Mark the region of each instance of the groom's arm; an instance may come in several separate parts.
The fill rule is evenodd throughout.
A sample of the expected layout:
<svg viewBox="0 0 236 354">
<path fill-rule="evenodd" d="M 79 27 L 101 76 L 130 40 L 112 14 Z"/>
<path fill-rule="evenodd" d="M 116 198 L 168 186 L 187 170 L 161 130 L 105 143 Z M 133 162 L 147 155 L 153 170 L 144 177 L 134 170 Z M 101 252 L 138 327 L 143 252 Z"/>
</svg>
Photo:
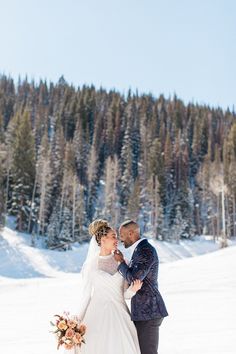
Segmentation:
<svg viewBox="0 0 236 354">
<path fill-rule="evenodd" d="M 120 263 L 119 267 L 118 265 L 118 270 L 122 276 L 129 282 L 127 283 L 131 283 L 135 280 L 138 279 L 142 281 L 145 278 L 154 262 L 155 262 L 155 257 L 151 249 L 147 248 L 148 249 L 142 250 L 145 252 L 140 253 L 135 260 L 133 266 L 129 267 L 124 261 Z"/>
</svg>

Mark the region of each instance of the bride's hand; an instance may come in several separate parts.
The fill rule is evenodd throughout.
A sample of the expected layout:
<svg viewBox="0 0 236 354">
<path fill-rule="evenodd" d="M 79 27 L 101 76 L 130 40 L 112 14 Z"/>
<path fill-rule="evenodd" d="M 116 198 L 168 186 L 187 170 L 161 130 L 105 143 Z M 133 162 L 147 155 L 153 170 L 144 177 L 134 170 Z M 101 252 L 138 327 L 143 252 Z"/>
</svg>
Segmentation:
<svg viewBox="0 0 236 354">
<path fill-rule="evenodd" d="M 141 289 L 143 282 L 141 280 L 137 279 L 138 280 L 134 280 L 131 285 L 130 288 L 131 291 L 136 292 Z"/>
<path fill-rule="evenodd" d="M 114 251 L 114 257 L 117 262 L 123 262 L 124 261 L 124 257 L 121 251 L 117 249 L 117 250 Z"/>
</svg>

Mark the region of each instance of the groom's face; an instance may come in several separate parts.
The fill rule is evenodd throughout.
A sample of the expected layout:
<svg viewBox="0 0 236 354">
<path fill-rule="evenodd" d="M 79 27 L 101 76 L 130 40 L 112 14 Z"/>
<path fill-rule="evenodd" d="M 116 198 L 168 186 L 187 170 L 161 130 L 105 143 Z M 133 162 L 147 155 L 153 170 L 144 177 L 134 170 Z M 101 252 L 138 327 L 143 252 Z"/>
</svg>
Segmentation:
<svg viewBox="0 0 236 354">
<path fill-rule="evenodd" d="M 126 248 L 130 247 L 133 243 L 132 236 L 132 232 L 128 228 L 122 227 L 119 230 L 119 237 L 121 242 L 124 246 Z"/>
</svg>

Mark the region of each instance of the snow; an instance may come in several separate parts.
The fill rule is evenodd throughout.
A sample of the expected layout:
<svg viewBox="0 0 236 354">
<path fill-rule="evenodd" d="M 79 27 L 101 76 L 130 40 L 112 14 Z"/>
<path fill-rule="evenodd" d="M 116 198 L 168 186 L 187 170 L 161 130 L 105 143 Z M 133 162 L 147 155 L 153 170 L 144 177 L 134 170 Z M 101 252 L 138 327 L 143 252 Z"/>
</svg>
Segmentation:
<svg viewBox="0 0 236 354">
<path fill-rule="evenodd" d="M 219 249 L 219 245 L 202 237 L 197 241 L 184 241 L 177 245 L 151 240 L 158 252 L 161 261 L 159 281 L 160 290 L 165 300 L 170 315 L 163 322 L 160 332 L 160 354 L 231 354 L 236 353 L 236 343 L 235 339 L 236 325 L 236 246 L 212 252 Z M 62 252 L 30 247 L 30 236 L 18 233 L 6 227 L 0 234 L 0 311 L 2 318 L 0 325 L 0 352 L 6 354 L 52 354 L 57 353 L 55 340 L 50 331 L 49 322 L 55 313 L 61 313 L 65 310 L 76 311 L 80 290 L 80 276 L 79 272 L 87 251 L 87 244 L 75 245 L 71 251 Z M 127 258 L 130 253 L 126 252 Z"/>
<path fill-rule="evenodd" d="M 236 353 L 236 343 L 235 339 L 236 327 L 235 321 L 236 315 L 236 248 L 235 246 L 209 254 L 164 265 L 163 264 L 161 273 L 160 280 L 163 295 L 166 300 L 170 315 L 163 323 L 161 331 L 161 346 L 160 353 L 185 354 L 190 354 L 201 353 L 205 354 L 212 353 L 216 354 Z"/>
<path fill-rule="evenodd" d="M 60 276 L 62 272 L 79 272 L 87 253 L 88 244 L 78 244 L 73 247 L 71 251 L 55 251 L 44 249 L 30 247 L 30 235 L 17 233 L 9 228 L 5 228 L 3 232 L 0 235 L 0 278 L 1 280 L 1 275 L 14 278 L 48 277 L 53 277 Z"/>
</svg>

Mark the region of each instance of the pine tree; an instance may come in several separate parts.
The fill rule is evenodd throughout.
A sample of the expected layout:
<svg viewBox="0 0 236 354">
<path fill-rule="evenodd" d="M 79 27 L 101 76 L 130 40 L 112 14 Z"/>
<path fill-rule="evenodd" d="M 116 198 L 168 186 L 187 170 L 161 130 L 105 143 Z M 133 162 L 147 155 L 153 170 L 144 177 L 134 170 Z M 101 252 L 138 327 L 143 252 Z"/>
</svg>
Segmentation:
<svg viewBox="0 0 236 354">
<path fill-rule="evenodd" d="M 58 202 L 57 202 L 54 207 L 50 217 L 47 229 L 47 247 L 52 248 L 56 248 L 59 244 L 60 246 L 60 239 L 59 237 L 61 229 L 60 221 L 59 216 L 60 207 Z"/>
<path fill-rule="evenodd" d="M 131 192 L 131 187 L 133 183 L 132 174 L 132 152 L 131 147 L 128 143 L 128 135 L 126 135 L 126 138 L 123 147 L 122 146 L 121 161 L 122 164 L 121 171 L 120 186 L 121 190 L 120 190 L 121 212 L 121 216 L 122 218 L 126 218 L 127 208 Z"/>
<path fill-rule="evenodd" d="M 1 148 L 1 143 L 0 145 L 0 229 L 4 224 L 4 217 L 5 207 L 4 188 L 3 179 L 4 175 L 3 166 L 3 160 Z"/>
<path fill-rule="evenodd" d="M 130 194 L 127 207 L 127 218 L 138 221 L 140 210 L 140 183 L 138 179 L 138 177 L 132 186 Z"/>
<path fill-rule="evenodd" d="M 99 162 L 96 148 L 95 143 L 91 146 L 89 159 L 88 172 L 88 196 L 89 194 L 88 201 L 88 220 L 92 220 L 94 216 L 96 208 L 96 203 L 98 186 L 99 182 Z"/>
<path fill-rule="evenodd" d="M 70 208 L 66 206 L 64 206 L 63 210 L 62 221 L 63 219 L 62 226 L 59 236 L 59 242 L 63 244 L 67 244 L 67 248 L 69 244 L 75 241 L 72 237 L 72 212 Z"/>
<path fill-rule="evenodd" d="M 83 127 L 83 123 L 81 119 L 81 117 L 79 117 L 76 127 L 75 131 L 75 135 L 73 140 L 74 150 L 76 153 L 76 165 L 77 173 L 79 180 L 80 184 L 87 186 L 87 163 L 88 159 L 89 147 L 88 142 L 87 144 L 86 134 Z"/>
<path fill-rule="evenodd" d="M 164 180 L 165 190 L 165 194 L 163 198 L 163 204 L 165 219 L 165 227 L 167 230 L 173 221 L 173 209 L 175 205 L 176 195 L 176 188 L 174 180 L 174 171 L 173 152 L 173 148 L 171 139 L 170 134 L 168 131 L 167 134 L 163 154 L 164 152 L 164 174 L 165 182 Z"/>
<path fill-rule="evenodd" d="M 216 201 L 213 205 L 216 215 L 216 222 L 222 227 L 218 227 L 221 229 L 221 241 L 222 247 L 227 246 L 226 231 L 226 224 L 225 201 L 225 195 L 227 191 L 227 187 L 225 183 L 224 165 L 221 159 L 221 153 L 219 147 L 216 146 L 214 155 L 215 159 L 211 164 L 210 175 L 210 187 L 213 193 L 218 200 L 218 204 Z M 216 236 L 220 236 L 219 234 Z"/>
<path fill-rule="evenodd" d="M 228 194 L 228 215 L 227 219 L 228 229 L 228 237 L 236 235 L 236 124 L 234 123 L 231 127 L 229 131 L 228 136 L 224 140 L 223 153 L 224 151 L 223 158 L 224 165 L 225 183 L 227 184 L 229 193 Z"/>
<path fill-rule="evenodd" d="M 61 193 L 63 175 L 64 165 L 65 145 L 65 141 L 62 128 L 59 124 L 58 121 L 55 126 L 55 130 L 53 135 L 50 139 L 50 168 L 52 176 L 53 176 L 52 181 L 51 204 L 54 205 L 57 201 L 58 197 Z"/>
<path fill-rule="evenodd" d="M 163 208 L 161 203 L 160 192 L 160 185 L 159 180 L 157 175 L 153 174 L 151 175 L 149 182 L 149 197 L 151 205 L 150 214 L 150 219 L 152 234 L 154 238 L 159 239 L 161 240 L 166 238 L 167 237 L 167 233 L 165 229 L 164 220 L 164 213 Z"/>
<path fill-rule="evenodd" d="M 53 180 L 54 178 L 52 172 L 52 166 L 50 162 L 50 147 L 48 139 L 48 135 L 46 131 L 43 137 L 40 148 L 37 166 L 37 192 L 39 196 L 39 203 L 38 222 L 39 226 L 38 233 L 44 235 L 46 232 L 52 206 L 52 198 Z"/>
<path fill-rule="evenodd" d="M 60 206 L 59 219 L 61 227 L 61 230 L 63 227 L 65 234 L 65 230 L 69 230 L 63 226 L 64 222 L 68 224 L 68 218 L 70 214 L 71 216 L 71 232 L 72 230 L 72 219 L 73 197 L 73 172 L 75 169 L 75 159 L 73 147 L 71 143 L 67 143 L 66 145 L 64 161 L 64 168 L 63 173 L 62 188 L 60 202 Z M 71 237 L 72 231 L 67 237 L 67 238 Z"/>
<path fill-rule="evenodd" d="M 60 227 L 59 242 L 68 242 L 68 243 L 82 240 L 83 237 L 84 225 L 86 225 L 86 219 L 84 199 L 84 190 L 80 183 L 78 178 L 76 174 L 76 157 L 73 144 L 71 143 L 67 143 L 65 152 L 64 171 L 62 186 L 61 200 L 60 202 L 59 219 Z"/>
<path fill-rule="evenodd" d="M 171 239 L 177 243 L 179 243 L 180 239 L 182 234 L 186 228 L 187 225 L 185 220 L 182 217 L 181 209 L 180 206 L 177 206 L 176 209 L 176 213 L 171 230 Z"/>
<path fill-rule="evenodd" d="M 73 238 L 77 241 L 81 241 L 88 240 L 89 236 L 87 232 L 87 218 L 85 206 L 84 188 L 79 182 L 77 176 L 74 176 L 74 194 L 73 215 L 73 220 L 74 236 Z"/>
<path fill-rule="evenodd" d="M 31 201 L 35 176 L 35 154 L 34 137 L 33 137 L 29 115 L 25 112 L 22 116 L 18 116 L 14 134 L 15 134 L 15 140 L 11 143 L 13 144 L 12 149 L 13 153 L 12 158 L 12 176 L 13 182 L 11 212 L 17 217 L 16 222 L 16 228 L 20 231 L 27 230 L 28 226 L 28 220 L 30 211 Z"/>
<path fill-rule="evenodd" d="M 3 117 L 0 112 L 0 146 L 4 141 L 5 140 L 4 137 L 5 137 L 4 132 L 4 126 Z"/>
<path fill-rule="evenodd" d="M 116 225 L 117 226 L 120 220 L 120 207 L 118 191 L 119 191 L 119 165 L 118 158 L 116 155 L 113 157 L 109 156 L 106 161 L 105 166 L 105 180 L 104 207 L 104 213 L 103 211 L 104 218 L 106 218 L 110 221 L 112 225 Z"/>
</svg>

